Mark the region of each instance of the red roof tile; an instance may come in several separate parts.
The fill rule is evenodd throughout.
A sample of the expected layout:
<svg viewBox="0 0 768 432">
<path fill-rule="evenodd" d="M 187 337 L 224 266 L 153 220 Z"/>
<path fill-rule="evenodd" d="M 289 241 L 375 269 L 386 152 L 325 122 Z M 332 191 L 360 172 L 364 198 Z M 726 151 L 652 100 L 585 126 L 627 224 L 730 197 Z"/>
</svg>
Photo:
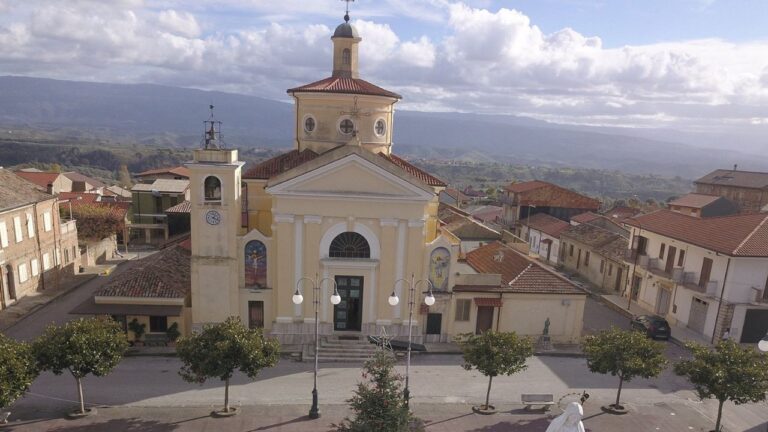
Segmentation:
<svg viewBox="0 0 768 432">
<path fill-rule="evenodd" d="M 191 202 L 186 200 L 182 202 L 163 211 L 166 213 L 191 213 Z"/>
<path fill-rule="evenodd" d="M 277 156 L 262 162 L 248 169 L 243 176 L 243 178 L 256 179 L 268 179 L 298 166 L 317 157 L 319 155 L 311 150 L 306 150 L 301 151 L 293 150 Z"/>
<path fill-rule="evenodd" d="M 109 297 L 158 298 L 180 299 L 186 297 L 190 290 L 191 284 L 191 270 L 190 251 L 180 246 L 175 245 L 144 258 L 138 260 L 130 272 L 121 273 L 105 286 L 96 292 L 94 296 Z"/>
<path fill-rule="evenodd" d="M 58 196 L 60 200 L 68 200 L 74 205 L 86 203 L 95 203 L 99 199 L 100 195 L 95 193 L 75 192 L 61 192 Z"/>
<path fill-rule="evenodd" d="M 333 76 L 308 84 L 287 90 L 288 93 L 307 92 L 339 93 L 346 94 L 357 94 L 364 95 L 383 96 L 399 99 L 403 98 L 399 94 L 386 90 L 364 80 L 356 78 L 338 77 Z"/>
<path fill-rule="evenodd" d="M 506 190 L 515 194 L 516 203 L 521 206 L 531 206 L 554 207 L 584 209 L 596 211 L 600 205 L 598 200 L 578 193 L 551 183 L 535 180 L 527 182 L 510 184 L 506 188 Z"/>
<path fill-rule="evenodd" d="M 172 174 L 180 177 L 189 178 L 190 176 L 190 170 L 183 166 L 176 166 L 178 167 L 162 168 L 154 169 L 145 171 L 134 175 L 135 177 L 139 177 L 155 175 L 160 174 Z"/>
<path fill-rule="evenodd" d="M 490 298 L 478 297 L 480 298 L 474 298 L 474 301 L 477 306 L 494 307 L 503 307 L 503 302 L 501 298 L 494 297 Z"/>
<path fill-rule="evenodd" d="M 501 274 L 502 287 L 454 286 L 454 291 L 491 291 L 529 293 L 564 294 L 587 294 L 569 281 L 548 270 L 509 247 L 499 242 L 494 242 L 469 252 L 466 257 L 467 264 L 480 273 L 495 274 Z"/>
<path fill-rule="evenodd" d="M 55 182 L 62 173 L 50 172 L 35 172 L 19 171 L 15 171 L 15 174 L 22 178 L 39 186 L 45 189 L 47 185 Z"/>
<path fill-rule="evenodd" d="M 447 184 L 441 180 L 425 171 L 411 164 L 405 160 L 393 154 L 388 156 L 383 153 L 379 153 L 379 156 L 389 161 L 422 181 L 430 186 L 443 187 L 447 186 Z"/>
<path fill-rule="evenodd" d="M 745 171 L 722 169 L 718 169 L 695 181 L 694 184 L 705 184 L 729 186 L 761 189 L 768 188 L 768 172 L 757 172 Z"/>
<path fill-rule="evenodd" d="M 689 193 L 678 198 L 668 203 L 669 206 L 676 206 L 696 208 L 702 208 L 716 201 L 721 198 L 720 196 L 700 194 L 693 193 Z"/>
<path fill-rule="evenodd" d="M 586 212 L 574 216 L 569 219 L 573 222 L 575 222 L 580 224 L 583 223 L 587 223 L 595 220 L 600 218 L 601 216 L 592 212 Z"/>
<path fill-rule="evenodd" d="M 628 219 L 624 223 L 638 228 L 699 246 L 711 250 L 733 256 L 743 256 L 768 257 L 768 214 L 763 213 L 735 215 L 702 219 L 666 210 L 658 210 L 651 213 Z"/>
<path fill-rule="evenodd" d="M 570 224 L 554 217 L 543 213 L 539 213 L 521 221 L 521 224 L 528 226 L 532 229 L 540 231 L 555 238 L 559 238 L 561 232 L 569 228 Z"/>
</svg>

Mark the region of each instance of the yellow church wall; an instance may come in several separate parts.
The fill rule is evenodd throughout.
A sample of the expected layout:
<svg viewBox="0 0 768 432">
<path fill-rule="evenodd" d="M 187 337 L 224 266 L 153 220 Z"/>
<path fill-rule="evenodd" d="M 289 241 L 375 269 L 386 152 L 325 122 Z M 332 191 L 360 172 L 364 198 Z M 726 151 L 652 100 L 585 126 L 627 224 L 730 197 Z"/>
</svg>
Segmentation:
<svg viewBox="0 0 768 432">
<path fill-rule="evenodd" d="M 397 247 L 397 220 L 386 221 L 380 229 L 381 234 L 380 238 L 383 257 L 390 257 L 390 259 L 384 259 L 380 261 L 379 274 L 380 289 L 377 298 L 377 313 L 380 320 L 394 320 L 394 308 L 388 304 L 387 300 L 393 289 L 395 282 Z"/>
<path fill-rule="evenodd" d="M 275 224 L 273 228 L 275 235 L 275 242 L 273 243 L 276 250 L 276 262 L 277 266 L 273 267 L 275 272 L 275 298 L 277 302 L 276 308 L 276 319 L 291 322 L 295 317 L 294 306 L 291 300 L 295 288 L 294 271 L 295 260 L 294 249 L 294 221 L 275 220 Z"/>
<path fill-rule="evenodd" d="M 264 191 L 266 184 L 265 180 L 244 179 L 247 186 L 247 196 L 248 222 L 250 229 L 258 229 L 264 236 L 271 237 L 272 233 L 272 196 L 268 194 Z"/>
</svg>

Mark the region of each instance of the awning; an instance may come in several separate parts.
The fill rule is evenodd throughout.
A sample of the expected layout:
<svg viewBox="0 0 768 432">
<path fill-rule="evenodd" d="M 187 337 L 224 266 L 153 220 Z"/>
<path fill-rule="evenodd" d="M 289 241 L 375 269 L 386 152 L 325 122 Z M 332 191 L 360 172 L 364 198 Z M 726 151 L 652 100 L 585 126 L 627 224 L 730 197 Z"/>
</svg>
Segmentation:
<svg viewBox="0 0 768 432">
<path fill-rule="evenodd" d="M 70 314 L 91 315 L 128 315 L 151 316 L 182 316 L 183 306 L 177 305 L 154 305 L 132 304 L 111 304 L 95 303 L 94 299 L 91 297 L 71 311 Z"/>
<path fill-rule="evenodd" d="M 474 298 L 474 300 L 477 306 L 494 307 L 502 307 L 503 303 L 501 298 Z"/>
</svg>

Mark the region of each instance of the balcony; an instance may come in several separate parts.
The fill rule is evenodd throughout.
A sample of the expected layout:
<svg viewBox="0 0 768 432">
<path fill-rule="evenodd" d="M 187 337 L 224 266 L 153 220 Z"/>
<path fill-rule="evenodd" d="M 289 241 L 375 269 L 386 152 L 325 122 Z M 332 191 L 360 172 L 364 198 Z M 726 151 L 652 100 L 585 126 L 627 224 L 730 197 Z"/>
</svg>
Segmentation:
<svg viewBox="0 0 768 432">
<path fill-rule="evenodd" d="M 684 275 L 684 280 L 681 285 L 686 288 L 697 292 L 715 297 L 719 295 L 718 289 L 719 287 L 719 282 L 710 280 L 710 281 L 706 283 L 704 287 L 700 286 L 696 277 L 695 273 L 691 272 L 684 273 L 692 275 L 687 279 Z"/>
</svg>

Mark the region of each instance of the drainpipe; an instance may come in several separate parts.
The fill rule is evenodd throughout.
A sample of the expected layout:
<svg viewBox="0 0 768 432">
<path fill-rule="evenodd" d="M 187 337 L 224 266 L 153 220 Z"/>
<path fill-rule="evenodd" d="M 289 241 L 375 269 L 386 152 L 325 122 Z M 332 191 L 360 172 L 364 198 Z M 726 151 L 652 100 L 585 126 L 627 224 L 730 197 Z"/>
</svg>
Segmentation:
<svg viewBox="0 0 768 432">
<path fill-rule="evenodd" d="M 502 306 L 499 306 L 498 311 L 496 323 L 496 332 L 499 332 L 500 328 L 500 318 L 501 314 Z M 503 298 L 503 293 L 499 293 L 499 295 L 500 303 L 504 304 L 501 302 Z"/>
<path fill-rule="evenodd" d="M 44 262 L 43 262 L 41 245 L 40 238 L 40 233 L 38 229 L 39 226 L 38 221 L 37 203 L 34 203 L 33 206 L 34 222 L 35 226 L 34 228 L 36 236 L 38 262 L 38 267 L 40 278 L 41 283 L 41 287 L 44 292 L 45 289 Z M 55 256 L 54 258 L 54 264 L 55 262 Z"/>
<path fill-rule="evenodd" d="M 634 260 L 633 269 L 629 277 L 628 298 L 627 311 L 630 311 L 631 303 L 631 299 L 633 287 L 634 278 L 638 260 L 639 256 L 639 250 L 635 249 L 635 256 Z M 632 236 L 633 242 L 634 242 L 635 237 L 639 236 L 642 232 L 642 225 L 638 223 L 639 227 L 638 234 Z M 638 244 L 639 246 L 639 239 Z"/>
<path fill-rule="evenodd" d="M 717 330 L 717 326 L 719 319 L 719 314 L 722 307 L 723 300 L 730 266 L 731 259 L 729 256 L 727 263 L 724 279 L 723 285 L 721 290 L 719 303 L 718 306 L 715 323 L 711 340 L 711 344 L 714 344 L 716 334 Z"/>
</svg>

